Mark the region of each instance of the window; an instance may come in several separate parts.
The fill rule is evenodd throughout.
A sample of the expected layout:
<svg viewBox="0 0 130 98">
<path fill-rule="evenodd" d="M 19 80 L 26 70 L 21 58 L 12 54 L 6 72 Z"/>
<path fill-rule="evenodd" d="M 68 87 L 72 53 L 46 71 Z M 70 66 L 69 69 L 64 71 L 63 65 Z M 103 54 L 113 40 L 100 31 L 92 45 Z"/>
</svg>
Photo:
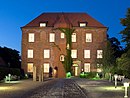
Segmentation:
<svg viewBox="0 0 130 98">
<path fill-rule="evenodd" d="M 84 50 L 84 58 L 90 58 L 90 50 Z"/>
<path fill-rule="evenodd" d="M 44 58 L 50 58 L 50 50 L 45 49 L 44 52 Z"/>
<path fill-rule="evenodd" d="M 49 73 L 49 63 L 44 63 L 44 71 L 45 73 Z"/>
<path fill-rule="evenodd" d="M 64 61 L 64 55 L 60 55 L 60 61 Z"/>
<path fill-rule="evenodd" d="M 33 63 L 28 63 L 27 66 L 27 71 L 29 72 L 33 72 Z"/>
<path fill-rule="evenodd" d="M 97 58 L 103 58 L 103 50 L 97 50 Z"/>
<path fill-rule="evenodd" d="M 29 55 L 26 57 L 30 58 L 33 58 L 33 50 L 31 49 L 29 49 L 27 54 Z"/>
<path fill-rule="evenodd" d="M 65 36 L 65 34 L 63 33 L 61 33 L 61 38 L 64 38 Z"/>
<path fill-rule="evenodd" d="M 45 22 L 44 23 L 40 23 L 40 27 L 46 27 L 47 26 Z"/>
<path fill-rule="evenodd" d="M 84 63 L 84 72 L 90 72 L 90 63 Z"/>
<path fill-rule="evenodd" d="M 71 50 L 71 57 L 73 58 L 77 58 L 77 50 Z"/>
<path fill-rule="evenodd" d="M 80 23 L 80 25 L 79 23 L 80 27 L 86 27 L 87 26 L 86 23 Z"/>
<path fill-rule="evenodd" d="M 86 33 L 86 42 L 92 42 L 92 34 L 90 33 Z"/>
<path fill-rule="evenodd" d="M 34 33 L 29 33 L 28 42 L 34 42 Z"/>
<path fill-rule="evenodd" d="M 97 64 L 97 72 L 102 72 L 102 67 L 101 69 L 102 65 L 103 64 Z"/>
<path fill-rule="evenodd" d="M 72 36 L 72 42 L 76 42 L 76 33 L 73 33 Z"/>
<path fill-rule="evenodd" d="M 49 42 L 55 42 L 55 34 L 54 33 L 50 33 Z"/>
</svg>

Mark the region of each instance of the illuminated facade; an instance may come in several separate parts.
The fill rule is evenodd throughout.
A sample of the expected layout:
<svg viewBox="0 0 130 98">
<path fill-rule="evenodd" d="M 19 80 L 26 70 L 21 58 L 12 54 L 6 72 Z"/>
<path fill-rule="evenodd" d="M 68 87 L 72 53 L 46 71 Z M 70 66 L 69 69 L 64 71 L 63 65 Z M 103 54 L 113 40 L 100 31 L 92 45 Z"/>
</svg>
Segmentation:
<svg viewBox="0 0 130 98">
<path fill-rule="evenodd" d="M 103 25 L 87 14 L 85 13 L 44 13 L 39 16 L 23 27 L 22 28 L 22 68 L 24 69 L 25 73 L 33 73 L 34 81 L 38 77 L 48 77 L 49 75 L 50 69 L 51 67 L 54 74 L 54 70 L 56 67 L 57 73 L 58 78 L 65 77 L 65 72 L 64 67 L 62 63 L 63 60 L 64 62 L 64 57 L 66 54 L 66 48 L 69 47 L 66 43 L 66 35 L 57 28 L 71 28 L 75 29 L 75 30 L 71 36 L 72 44 L 71 56 L 73 59 L 73 63 L 72 67 L 73 71 L 73 75 L 77 76 L 82 71 L 80 70 L 87 72 L 93 71 L 97 71 L 97 69 L 94 65 L 94 61 L 97 59 L 103 58 L 102 54 L 103 52 L 102 48 L 105 44 L 107 28 Z"/>
</svg>

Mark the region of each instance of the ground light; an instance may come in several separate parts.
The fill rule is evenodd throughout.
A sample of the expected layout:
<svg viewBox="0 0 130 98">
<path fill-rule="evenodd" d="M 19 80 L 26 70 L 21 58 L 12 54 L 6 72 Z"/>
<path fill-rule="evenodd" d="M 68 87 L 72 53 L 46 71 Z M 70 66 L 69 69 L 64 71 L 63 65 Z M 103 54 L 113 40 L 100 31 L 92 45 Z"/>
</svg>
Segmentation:
<svg viewBox="0 0 130 98">
<path fill-rule="evenodd" d="M 123 91 L 123 86 L 120 86 L 115 89 L 115 87 L 111 86 L 107 86 L 103 87 L 99 87 L 98 89 L 104 91 Z"/>
<path fill-rule="evenodd" d="M 17 90 L 21 89 L 21 88 L 10 86 L 0 86 L 0 92 L 5 91 L 17 91 Z"/>
<path fill-rule="evenodd" d="M 66 73 L 66 78 L 71 78 L 71 73 L 69 72 Z"/>
<path fill-rule="evenodd" d="M 128 92 L 127 88 L 129 87 L 129 83 L 128 82 L 124 82 L 125 91 L 125 95 L 124 98 L 128 98 L 128 93 L 127 95 Z"/>
<path fill-rule="evenodd" d="M 20 88 L 12 86 L 14 85 L 12 84 L 17 84 L 21 82 L 19 81 L 5 81 L 5 83 L 0 85 L 0 91 L 15 91 L 19 89 L 20 89 Z"/>
</svg>

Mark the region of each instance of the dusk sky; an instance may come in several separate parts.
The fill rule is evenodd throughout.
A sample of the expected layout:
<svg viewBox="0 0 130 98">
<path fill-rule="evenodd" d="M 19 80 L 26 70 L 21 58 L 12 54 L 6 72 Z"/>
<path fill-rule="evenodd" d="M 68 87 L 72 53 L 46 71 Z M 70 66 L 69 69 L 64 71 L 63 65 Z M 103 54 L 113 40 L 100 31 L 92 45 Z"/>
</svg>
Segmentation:
<svg viewBox="0 0 130 98">
<path fill-rule="evenodd" d="M 0 0 L 0 46 L 4 47 L 3 46 L 17 50 L 21 52 L 21 35 L 22 37 L 21 27 L 25 25 L 35 18 L 41 14 L 45 12 L 83 12 L 87 13 L 100 22 L 109 28 L 108 33 L 110 37 L 115 37 L 119 39 L 120 42 L 121 40 L 121 36 L 119 33 L 123 28 L 121 24 L 120 23 L 120 18 L 124 18 L 126 14 L 127 8 L 130 7 L 130 0 Z"/>
</svg>

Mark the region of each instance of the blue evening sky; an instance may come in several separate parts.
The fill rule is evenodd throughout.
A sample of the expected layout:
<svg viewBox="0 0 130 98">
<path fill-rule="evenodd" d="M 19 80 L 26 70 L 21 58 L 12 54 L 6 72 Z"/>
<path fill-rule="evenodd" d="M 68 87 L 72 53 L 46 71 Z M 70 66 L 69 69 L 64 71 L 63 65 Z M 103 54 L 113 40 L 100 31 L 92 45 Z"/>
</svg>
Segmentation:
<svg viewBox="0 0 130 98">
<path fill-rule="evenodd" d="M 108 33 L 110 37 L 115 37 L 119 39 L 120 42 L 121 40 L 121 36 L 119 33 L 123 28 L 121 24 L 120 23 L 120 18 L 124 18 L 128 7 L 130 7 L 130 0 L 0 0 L 0 46 L 4 46 L 10 48 L 15 49 L 21 52 L 21 37 L 22 33 L 20 27 L 24 26 L 25 25 L 38 16 L 42 13 L 47 12 L 85 12 L 92 16 L 92 17 L 96 19 L 107 27 L 109 27 Z"/>
</svg>

